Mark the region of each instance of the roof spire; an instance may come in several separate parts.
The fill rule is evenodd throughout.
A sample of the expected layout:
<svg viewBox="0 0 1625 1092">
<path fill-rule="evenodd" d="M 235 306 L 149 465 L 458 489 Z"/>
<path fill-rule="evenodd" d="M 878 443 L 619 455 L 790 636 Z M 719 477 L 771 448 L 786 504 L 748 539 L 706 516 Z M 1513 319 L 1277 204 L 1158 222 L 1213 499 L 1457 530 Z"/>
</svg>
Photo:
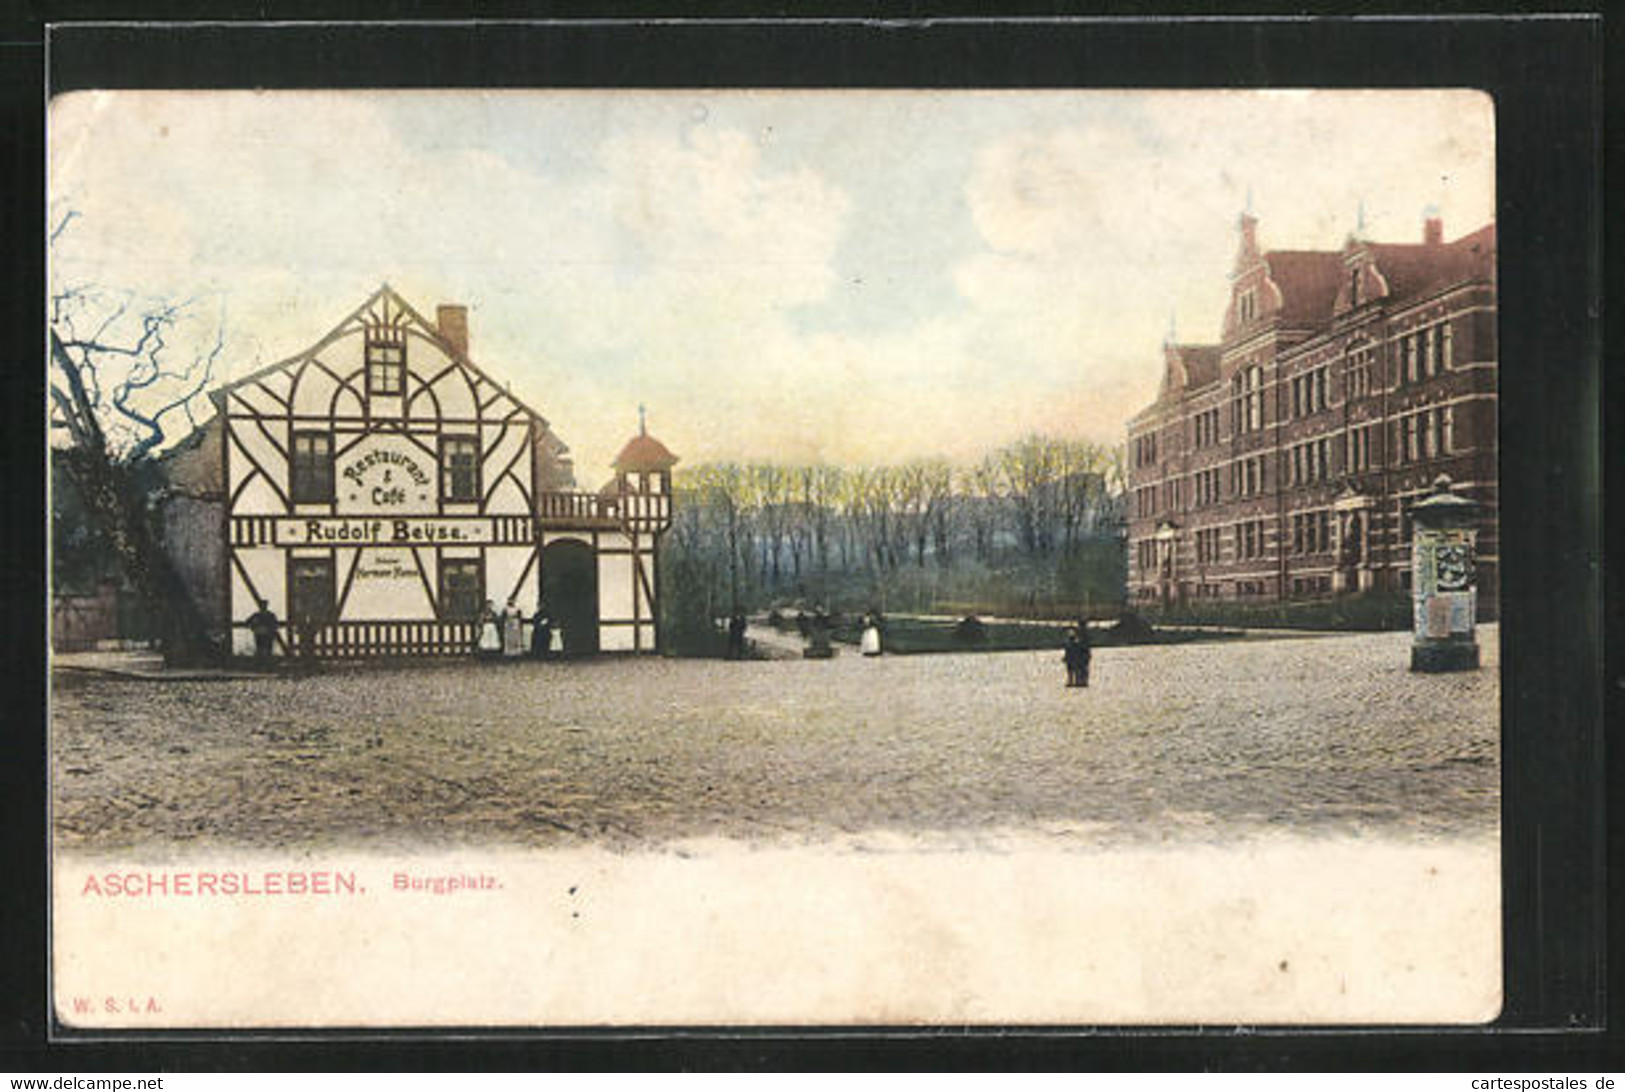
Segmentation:
<svg viewBox="0 0 1625 1092">
<path fill-rule="evenodd" d="M 1246 198 L 1244 211 L 1246 215 L 1254 215 L 1253 189 L 1250 183 L 1246 190 Z"/>
<path fill-rule="evenodd" d="M 1364 239 L 1366 235 L 1366 211 L 1365 204 L 1363 197 L 1358 201 L 1357 208 L 1357 218 L 1355 230 L 1355 234 L 1356 238 Z"/>
<path fill-rule="evenodd" d="M 646 420 L 646 407 L 641 401 L 638 406 L 639 418 L 639 435 L 647 435 Z"/>
</svg>

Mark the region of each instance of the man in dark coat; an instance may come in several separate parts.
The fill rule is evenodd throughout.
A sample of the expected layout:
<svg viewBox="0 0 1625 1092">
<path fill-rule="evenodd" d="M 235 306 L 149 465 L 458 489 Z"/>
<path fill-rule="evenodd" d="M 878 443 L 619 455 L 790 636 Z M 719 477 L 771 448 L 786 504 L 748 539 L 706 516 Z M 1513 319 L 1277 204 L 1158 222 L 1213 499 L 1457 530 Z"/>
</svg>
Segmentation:
<svg viewBox="0 0 1625 1092">
<path fill-rule="evenodd" d="M 742 659 L 744 654 L 747 623 L 743 612 L 736 609 L 729 620 L 727 654 L 729 659 Z"/>
<path fill-rule="evenodd" d="M 1065 634 L 1063 649 L 1063 658 L 1066 669 L 1067 678 L 1066 687 L 1079 686 L 1080 647 L 1075 631 L 1070 630 Z"/>
<path fill-rule="evenodd" d="M 1087 621 L 1080 620 L 1077 629 L 1077 685 L 1085 687 L 1089 685 L 1090 664 L 1092 653 L 1090 633 Z"/>
<path fill-rule="evenodd" d="M 550 655 L 553 623 L 545 607 L 541 606 L 533 617 L 532 624 L 531 654 L 535 658 L 545 658 Z"/>
<path fill-rule="evenodd" d="M 279 623 L 277 616 L 269 609 L 267 601 L 263 599 L 257 599 L 258 609 L 246 619 L 246 624 L 253 636 L 255 644 L 255 660 L 263 665 L 269 661 Z"/>
</svg>

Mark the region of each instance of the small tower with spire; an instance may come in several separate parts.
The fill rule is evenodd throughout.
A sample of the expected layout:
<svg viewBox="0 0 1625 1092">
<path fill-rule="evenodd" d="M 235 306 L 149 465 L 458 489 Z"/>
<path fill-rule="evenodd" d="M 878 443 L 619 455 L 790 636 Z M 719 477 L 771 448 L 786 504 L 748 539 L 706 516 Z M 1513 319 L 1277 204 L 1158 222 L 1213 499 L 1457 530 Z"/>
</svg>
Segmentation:
<svg viewBox="0 0 1625 1092">
<path fill-rule="evenodd" d="M 679 460 L 665 445 L 647 432 L 647 407 L 640 402 L 638 409 L 639 426 L 637 435 L 627 442 L 613 461 L 615 491 L 619 493 L 669 497 L 671 490 L 671 469 Z"/>
</svg>

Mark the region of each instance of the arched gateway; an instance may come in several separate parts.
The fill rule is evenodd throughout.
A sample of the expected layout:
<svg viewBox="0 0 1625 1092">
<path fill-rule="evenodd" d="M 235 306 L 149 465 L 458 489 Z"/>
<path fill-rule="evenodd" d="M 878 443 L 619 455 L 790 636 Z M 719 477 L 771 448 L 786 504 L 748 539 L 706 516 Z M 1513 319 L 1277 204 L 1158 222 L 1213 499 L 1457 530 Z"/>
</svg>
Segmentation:
<svg viewBox="0 0 1625 1092">
<path fill-rule="evenodd" d="M 339 658 L 465 654 L 473 648 L 484 608 L 517 608 L 528 620 L 542 606 L 564 624 L 568 652 L 658 650 L 655 556 L 659 537 L 670 524 L 669 452 L 641 432 L 627 448 L 654 443 L 666 460 L 658 470 L 624 471 L 601 493 L 576 492 L 569 450 L 543 419 L 469 359 L 467 308 L 443 305 L 432 324 L 385 285 L 314 347 L 212 392 L 217 415 L 166 459 L 175 496 L 166 509 L 166 542 L 215 627 L 237 655 L 253 651 L 246 620 L 263 601 L 281 622 L 276 651 Z"/>
</svg>

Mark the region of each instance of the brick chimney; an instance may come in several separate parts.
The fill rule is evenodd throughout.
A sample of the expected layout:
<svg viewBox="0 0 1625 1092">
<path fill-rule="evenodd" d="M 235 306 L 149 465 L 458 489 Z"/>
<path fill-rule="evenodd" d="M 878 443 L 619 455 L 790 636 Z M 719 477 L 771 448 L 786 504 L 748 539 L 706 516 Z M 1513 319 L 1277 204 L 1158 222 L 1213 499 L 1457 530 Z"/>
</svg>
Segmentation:
<svg viewBox="0 0 1625 1092">
<path fill-rule="evenodd" d="M 467 357 L 469 348 L 469 339 L 467 306 L 458 304 L 440 304 L 437 308 L 437 326 L 442 337 L 460 354 Z"/>
<path fill-rule="evenodd" d="M 1431 213 L 1424 219 L 1423 244 L 1430 246 L 1437 246 L 1443 244 L 1443 227 L 1442 218 L 1436 213 Z"/>
</svg>

